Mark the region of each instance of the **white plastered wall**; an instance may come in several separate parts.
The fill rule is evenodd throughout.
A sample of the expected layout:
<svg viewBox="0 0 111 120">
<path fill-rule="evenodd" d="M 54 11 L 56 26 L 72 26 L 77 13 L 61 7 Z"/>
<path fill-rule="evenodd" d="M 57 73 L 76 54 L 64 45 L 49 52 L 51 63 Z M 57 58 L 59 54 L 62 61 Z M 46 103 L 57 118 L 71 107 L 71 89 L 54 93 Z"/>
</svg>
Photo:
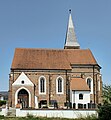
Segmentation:
<svg viewBox="0 0 111 120">
<path fill-rule="evenodd" d="M 20 75 L 15 81 L 12 85 L 14 87 L 19 87 L 19 89 L 17 89 L 16 93 L 15 91 L 15 105 L 19 102 L 17 101 L 18 99 L 18 92 L 23 89 L 24 89 L 28 92 L 29 98 L 29 107 L 31 107 L 31 94 L 29 89 L 27 89 L 27 86 L 31 86 L 34 87 L 34 85 L 31 81 L 25 74 L 23 71 Z M 21 82 L 24 81 L 24 83 Z"/>
<path fill-rule="evenodd" d="M 90 91 L 74 91 L 70 92 L 72 93 L 72 98 L 71 101 L 73 106 L 73 103 L 76 103 L 76 110 L 78 107 L 77 108 L 78 103 L 85 104 L 90 103 Z M 81 99 L 83 100 L 79 99 L 79 94 L 83 94 L 83 99 Z"/>
</svg>

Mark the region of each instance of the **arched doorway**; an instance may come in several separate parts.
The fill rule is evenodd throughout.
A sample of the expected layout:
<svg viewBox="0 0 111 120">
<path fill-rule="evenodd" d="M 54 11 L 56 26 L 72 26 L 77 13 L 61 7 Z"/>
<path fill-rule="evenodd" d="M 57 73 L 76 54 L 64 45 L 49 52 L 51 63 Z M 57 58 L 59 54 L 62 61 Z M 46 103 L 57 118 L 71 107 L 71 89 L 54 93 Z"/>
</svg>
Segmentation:
<svg viewBox="0 0 111 120">
<path fill-rule="evenodd" d="M 22 104 L 22 108 L 25 108 L 29 107 L 29 96 L 28 92 L 24 89 L 21 89 L 18 93 L 18 103 L 21 103 Z"/>
</svg>

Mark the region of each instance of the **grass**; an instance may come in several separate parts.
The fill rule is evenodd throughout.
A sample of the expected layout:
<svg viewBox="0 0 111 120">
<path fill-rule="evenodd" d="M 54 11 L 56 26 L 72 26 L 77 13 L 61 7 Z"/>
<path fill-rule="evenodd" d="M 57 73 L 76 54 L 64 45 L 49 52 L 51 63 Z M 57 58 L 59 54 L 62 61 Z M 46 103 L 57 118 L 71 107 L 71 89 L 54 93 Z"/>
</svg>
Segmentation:
<svg viewBox="0 0 111 120">
<path fill-rule="evenodd" d="M 99 120 L 94 116 L 88 116 L 84 118 L 80 117 L 82 118 L 71 119 L 63 118 L 49 118 L 43 117 L 45 118 L 41 117 L 34 117 L 29 115 L 28 117 L 23 117 L 17 118 L 19 117 L 10 118 L 2 116 L 0 116 L 0 120 Z"/>
</svg>

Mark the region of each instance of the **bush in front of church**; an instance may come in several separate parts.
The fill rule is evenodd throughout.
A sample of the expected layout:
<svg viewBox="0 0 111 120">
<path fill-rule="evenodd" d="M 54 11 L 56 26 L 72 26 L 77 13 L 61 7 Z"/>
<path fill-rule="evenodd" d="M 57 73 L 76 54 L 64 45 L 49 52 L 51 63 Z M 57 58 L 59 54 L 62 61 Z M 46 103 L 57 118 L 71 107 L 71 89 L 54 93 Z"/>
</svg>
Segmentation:
<svg viewBox="0 0 111 120">
<path fill-rule="evenodd" d="M 6 101 L 4 100 L 0 100 L 0 106 L 5 105 L 6 105 Z"/>
<path fill-rule="evenodd" d="M 111 120 L 111 104 L 104 104 L 100 106 L 99 107 L 98 114 L 99 120 Z"/>
</svg>

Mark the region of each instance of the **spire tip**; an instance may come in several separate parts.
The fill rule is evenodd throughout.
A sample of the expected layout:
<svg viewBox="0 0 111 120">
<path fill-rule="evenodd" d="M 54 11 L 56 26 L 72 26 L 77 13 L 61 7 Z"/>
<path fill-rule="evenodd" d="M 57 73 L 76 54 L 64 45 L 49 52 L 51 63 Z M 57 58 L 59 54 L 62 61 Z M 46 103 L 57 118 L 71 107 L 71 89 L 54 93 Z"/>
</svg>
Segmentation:
<svg viewBox="0 0 111 120">
<path fill-rule="evenodd" d="M 69 13 L 71 14 L 71 9 L 69 9 Z"/>
</svg>

